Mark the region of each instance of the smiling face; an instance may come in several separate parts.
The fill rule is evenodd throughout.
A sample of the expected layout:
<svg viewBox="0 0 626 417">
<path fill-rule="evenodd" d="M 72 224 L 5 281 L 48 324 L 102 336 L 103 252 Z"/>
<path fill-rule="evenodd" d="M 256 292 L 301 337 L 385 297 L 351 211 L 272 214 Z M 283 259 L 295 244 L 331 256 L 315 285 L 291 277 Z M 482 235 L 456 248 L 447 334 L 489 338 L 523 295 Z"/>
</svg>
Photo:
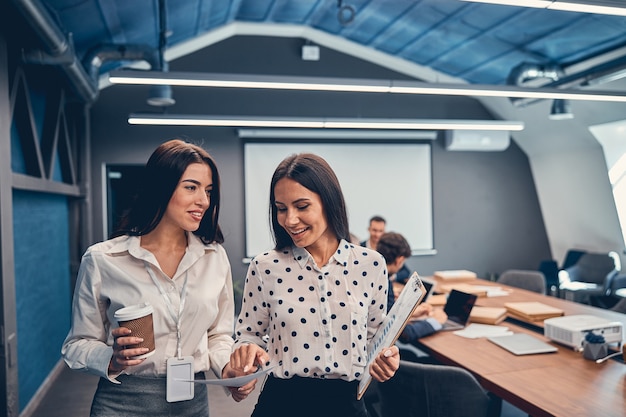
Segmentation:
<svg viewBox="0 0 626 417">
<path fill-rule="evenodd" d="M 305 248 L 314 247 L 332 241 L 336 242 L 337 238 L 329 227 L 320 196 L 290 178 L 283 178 L 277 182 L 274 189 L 275 201 L 278 222 L 288 233 L 296 246 Z"/>
<path fill-rule="evenodd" d="M 170 199 L 165 213 L 159 225 L 160 226 L 171 225 L 183 230 L 191 232 L 197 230 L 204 215 L 209 206 L 210 200 L 210 194 L 213 187 L 211 170 L 208 165 L 200 163 L 192 163 L 186 169 L 180 179 Z"/>
</svg>

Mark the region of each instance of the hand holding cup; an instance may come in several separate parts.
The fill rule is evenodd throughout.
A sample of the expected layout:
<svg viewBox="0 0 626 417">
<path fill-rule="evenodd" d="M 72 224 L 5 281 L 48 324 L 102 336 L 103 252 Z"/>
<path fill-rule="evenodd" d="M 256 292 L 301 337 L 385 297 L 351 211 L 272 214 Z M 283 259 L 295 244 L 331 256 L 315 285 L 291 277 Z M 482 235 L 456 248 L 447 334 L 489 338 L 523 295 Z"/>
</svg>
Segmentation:
<svg viewBox="0 0 626 417">
<path fill-rule="evenodd" d="M 110 366 L 110 370 L 119 372 L 128 366 L 137 365 L 154 353 L 155 349 L 153 322 L 153 307 L 148 303 L 144 303 L 122 308 L 116 311 L 114 315 L 120 327 L 112 330 L 112 334 L 115 340 L 113 347 L 113 356 Z"/>
</svg>

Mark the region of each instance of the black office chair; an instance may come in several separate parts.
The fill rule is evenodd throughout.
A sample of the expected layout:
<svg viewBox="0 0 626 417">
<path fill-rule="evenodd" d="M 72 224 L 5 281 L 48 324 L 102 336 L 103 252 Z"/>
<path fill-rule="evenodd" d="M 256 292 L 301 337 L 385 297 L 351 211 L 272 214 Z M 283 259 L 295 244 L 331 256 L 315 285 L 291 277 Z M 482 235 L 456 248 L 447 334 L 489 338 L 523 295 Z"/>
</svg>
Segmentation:
<svg viewBox="0 0 626 417">
<path fill-rule="evenodd" d="M 542 294 L 546 294 L 546 280 L 544 275 L 541 271 L 512 269 L 503 272 L 496 282 L 508 285 Z"/>
<path fill-rule="evenodd" d="M 378 386 L 381 397 L 381 407 L 382 417 L 468 417 L 496 417 L 500 415 L 502 404 L 501 399 L 483 389 L 474 376 L 466 370 L 455 366 L 423 364 L 404 361 L 401 360 L 399 368 L 394 377 Z"/>
<path fill-rule="evenodd" d="M 597 295 L 590 295 L 590 304 L 593 306 L 606 309 L 613 309 L 614 306 L 624 298 L 619 296 L 614 293 L 619 289 L 626 288 L 626 274 L 621 274 L 614 277 L 611 282 L 608 290 L 605 294 Z"/>
<path fill-rule="evenodd" d="M 607 295 L 610 291 L 613 279 L 618 275 L 621 268 L 620 260 L 618 254 L 614 252 L 602 253 L 593 253 L 589 252 L 582 255 L 574 265 L 559 272 L 559 291 L 561 297 L 572 301 L 590 304 L 590 296 Z"/>
<path fill-rule="evenodd" d="M 560 270 L 566 269 L 575 264 L 586 251 L 578 249 L 571 249 L 568 250 L 560 267 L 559 267 L 555 259 L 545 260 L 541 261 L 538 270 L 543 273 L 545 277 L 548 294 L 554 296 L 559 296 L 559 281 L 558 274 Z"/>
<path fill-rule="evenodd" d="M 617 303 L 610 308 L 610 310 L 625 314 L 626 314 L 626 298 L 621 298 Z"/>
</svg>

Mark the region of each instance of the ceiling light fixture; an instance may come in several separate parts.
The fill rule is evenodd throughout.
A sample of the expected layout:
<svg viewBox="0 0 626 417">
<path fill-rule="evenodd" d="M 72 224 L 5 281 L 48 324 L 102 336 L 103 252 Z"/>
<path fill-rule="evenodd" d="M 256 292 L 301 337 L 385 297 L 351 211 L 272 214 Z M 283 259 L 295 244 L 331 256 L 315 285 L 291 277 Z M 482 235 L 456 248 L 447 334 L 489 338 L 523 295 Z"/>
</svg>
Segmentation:
<svg viewBox="0 0 626 417">
<path fill-rule="evenodd" d="M 300 90 L 413 94 L 484 97 L 498 97 L 540 99 L 561 99 L 616 102 L 626 102 L 626 95 L 622 93 L 587 90 L 566 90 L 555 88 L 538 88 L 515 86 L 496 86 L 469 84 L 457 84 L 429 83 L 417 81 L 307 77 L 239 74 L 198 73 L 190 72 L 163 72 L 136 70 L 119 70 L 110 72 L 109 79 L 112 84 L 160 85 L 203 87 Z"/>
<path fill-rule="evenodd" d="M 542 8 L 554 10 L 588 13 L 622 16 L 626 16 L 626 9 L 623 1 L 601 0 L 568 0 L 564 1 L 558 0 L 463 0 L 461 1 L 505 5 L 534 8 Z"/>
<path fill-rule="evenodd" d="M 549 117 L 550 120 L 565 120 L 574 118 L 569 101 L 567 100 L 554 100 L 552 105 L 551 110 Z"/>
<path fill-rule="evenodd" d="M 524 130 L 524 123 L 520 121 L 482 120 L 451 120 L 419 119 L 337 118 L 308 118 L 286 117 L 255 117 L 200 115 L 184 115 L 136 113 L 128 115 L 128 123 L 138 125 L 215 126 L 232 127 L 269 127 L 292 128 L 341 129 L 381 129 L 404 130 L 448 130 L 453 129 L 476 130 L 514 131 Z"/>
<path fill-rule="evenodd" d="M 279 128 L 240 128 L 238 131 L 238 137 L 252 140 L 257 139 L 338 139 L 345 140 L 352 139 L 361 141 L 364 140 L 436 140 L 438 136 L 437 131 L 431 130 L 402 130 L 352 129 L 301 129 Z"/>
</svg>

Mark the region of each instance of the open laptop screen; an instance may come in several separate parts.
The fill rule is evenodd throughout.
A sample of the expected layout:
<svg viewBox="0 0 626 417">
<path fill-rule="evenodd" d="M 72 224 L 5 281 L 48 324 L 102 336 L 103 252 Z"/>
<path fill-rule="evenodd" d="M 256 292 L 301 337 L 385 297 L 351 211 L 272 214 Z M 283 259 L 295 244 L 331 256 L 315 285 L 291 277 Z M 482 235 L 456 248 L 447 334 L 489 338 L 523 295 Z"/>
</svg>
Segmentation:
<svg viewBox="0 0 626 417">
<path fill-rule="evenodd" d="M 468 322 L 471 311 L 477 298 L 476 295 L 467 293 L 452 289 L 448 297 L 444 310 L 448 317 L 448 319 L 457 323 L 464 325 Z"/>
</svg>

